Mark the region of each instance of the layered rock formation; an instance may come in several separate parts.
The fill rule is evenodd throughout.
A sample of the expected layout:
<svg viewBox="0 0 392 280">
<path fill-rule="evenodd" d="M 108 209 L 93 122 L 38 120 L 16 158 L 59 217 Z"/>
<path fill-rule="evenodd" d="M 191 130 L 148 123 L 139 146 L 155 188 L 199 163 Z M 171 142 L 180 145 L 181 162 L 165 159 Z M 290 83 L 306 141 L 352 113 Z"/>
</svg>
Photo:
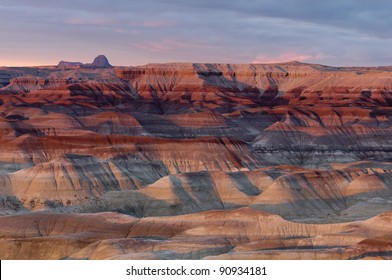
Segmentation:
<svg viewBox="0 0 392 280">
<path fill-rule="evenodd" d="M 76 68 L 95 68 L 93 69 L 100 68 L 111 68 L 112 66 L 105 55 L 98 55 L 93 61 L 92 63 L 88 63 L 84 64 L 80 62 L 78 62 L 60 61 L 58 65 L 57 64 L 57 68 L 65 69 L 67 68 L 71 69 Z"/>
<path fill-rule="evenodd" d="M 336 259 L 391 258 L 390 211 L 392 207 L 392 73 L 390 68 L 340 68 L 294 62 L 281 64 L 258 65 L 208 64 L 187 63 L 153 64 L 136 67 L 112 67 L 104 56 L 98 56 L 90 66 L 63 63 L 57 67 L 23 68 L 0 68 L 0 216 L 0 250 L 2 259 L 20 259 L 85 258 L 95 259 L 148 258 L 152 259 L 193 258 Z"/>
<path fill-rule="evenodd" d="M 113 66 L 109 63 L 109 62 L 105 55 L 98 55 L 94 60 L 91 66 L 93 67 L 102 68 L 108 68 Z"/>
</svg>

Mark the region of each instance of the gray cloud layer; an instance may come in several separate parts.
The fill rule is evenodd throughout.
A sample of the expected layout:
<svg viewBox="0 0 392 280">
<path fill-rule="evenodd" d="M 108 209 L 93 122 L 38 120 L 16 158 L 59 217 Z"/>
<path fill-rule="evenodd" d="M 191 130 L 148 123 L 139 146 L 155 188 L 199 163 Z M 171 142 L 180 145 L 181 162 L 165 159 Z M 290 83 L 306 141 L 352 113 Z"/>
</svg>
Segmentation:
<svg viewBox="0 0 392 280">
<path fill-rule="evenodd" d="M 392 1 L 376 0 L 331 0 L 327 1 L 297 0 L 238 0 L 234 1 L 220 0 L 200 0 L 196 1 L 174 0 L 113 1 L 71 0 L 50 1 L 46 0 L 0 0 L 0 65 L 21 64 L 53 64 L 62 59 L 86 61 L 92 60 L 96 54 L 106 53 L 114 65 L 133 65 L 151 62 L 184 61 L 250 63 L 294 60 L 335 65 L 381 65 L 392 64 L 392 55 L 390 51 L 392 44 Z"/>
</svg>

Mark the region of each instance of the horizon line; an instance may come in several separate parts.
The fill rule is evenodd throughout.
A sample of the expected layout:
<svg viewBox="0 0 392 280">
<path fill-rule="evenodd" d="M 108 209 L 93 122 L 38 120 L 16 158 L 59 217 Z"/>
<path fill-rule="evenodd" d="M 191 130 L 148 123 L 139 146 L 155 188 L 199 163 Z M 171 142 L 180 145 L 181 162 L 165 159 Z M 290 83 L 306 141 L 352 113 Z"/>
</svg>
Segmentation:
<svg viewBox="0 0 392 280">
<path fill-rule="evenodd" d="M 360 66 L 354 65 L 335 65 L 316 63 L 308 62 L 304 62 L 296 60 L 292 61 L 278 62 L 254 63 L 252 62 L 248 63 L 242 62 L 238 63 L 228 62 L 203 62 L 181 61 L 157 62 L 149 62 L 144 64 L 132 65 L 112 65 L 112 67 L 140 67 L 149 65 L 154 64 L 160 65 L 171 64 L 206 64 L 229 65 L 282 65 L 293 64 L 314 65 L 326 67 L 341 68 L 373 68 L 388 67 L 392 67 L 392 65 L 364 65 Z M 51 68 L 59 66 L 54 64 L 27 64 L 23 65 L 19 64 L 17 65 L 0 65 L 0 68 Z M 78 69 L 80 67 L 70 67 L 67 69 L 72 68 Z M 87 63 L 81 63 L 84 64 L 89 64 Z"/>
</svg>

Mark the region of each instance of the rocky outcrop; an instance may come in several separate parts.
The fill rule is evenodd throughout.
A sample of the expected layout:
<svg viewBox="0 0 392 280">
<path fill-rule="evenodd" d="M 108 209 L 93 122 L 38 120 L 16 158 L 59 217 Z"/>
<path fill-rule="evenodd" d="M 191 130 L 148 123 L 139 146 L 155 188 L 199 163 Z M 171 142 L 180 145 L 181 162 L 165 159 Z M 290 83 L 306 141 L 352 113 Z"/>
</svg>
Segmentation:
<svg viewBox="0 0 392 280">
<path fill-rule="evenodd" d="M 109 62 L 105 55 L 98 55 L 94 60 L 91 66 L 97 68 L 108 68 L 112 67 Z"/>
<path fill-rule="evenodd" d="M 94 69 L 101 68 L 111 68 L 112 66 L 105 55 L 98 55 L 94 60 L 92 63 L 82 64 L 84 63 L 78 62 L 60 61 L 57 66 L 57 68 L 64 69 L 86 68 L 90 68 Z"/>
<path fill-rule="evenodd" d="M 72 62 L 64 61 L 60 61 L 57 66 L 59 68 L 77 68 L 82 66 L 83 64 L 84 63 L 78 62 Z"/>
</svg>

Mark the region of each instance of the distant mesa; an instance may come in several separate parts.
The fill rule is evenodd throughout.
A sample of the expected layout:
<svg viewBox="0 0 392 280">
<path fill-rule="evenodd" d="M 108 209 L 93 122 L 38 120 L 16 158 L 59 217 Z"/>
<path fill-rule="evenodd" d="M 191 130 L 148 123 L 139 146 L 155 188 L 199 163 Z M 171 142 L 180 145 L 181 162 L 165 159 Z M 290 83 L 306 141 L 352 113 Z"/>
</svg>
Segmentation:
<svg viewBox="0 0 392 280">
<path fill-rule="evenodd" d="M 94 59 L 93 63 L 88 63 L 84 64 L 80 62 L 76 62 L 60 61 L 58 65 L 56 66 L 59 68 L 108 68 L 112 67 L 107 58 L 105 55 L 99 55 Z"/>
<path fill-rule="evenodd" d="M 80 62 L 72 62 L 64 61 L 60 61 L 58 65 L 56 66 L 59 68 L 71 68 L 80 67 L 84 64 Z"/>
<path fill-rule="evenodd" d="M 105 55 L 98 55 L 94 60 L 92 64 L 93 67 L 101 68 L 105 68 L 112 67 L 112 66 L 109 62 Z"/>
</svg>

